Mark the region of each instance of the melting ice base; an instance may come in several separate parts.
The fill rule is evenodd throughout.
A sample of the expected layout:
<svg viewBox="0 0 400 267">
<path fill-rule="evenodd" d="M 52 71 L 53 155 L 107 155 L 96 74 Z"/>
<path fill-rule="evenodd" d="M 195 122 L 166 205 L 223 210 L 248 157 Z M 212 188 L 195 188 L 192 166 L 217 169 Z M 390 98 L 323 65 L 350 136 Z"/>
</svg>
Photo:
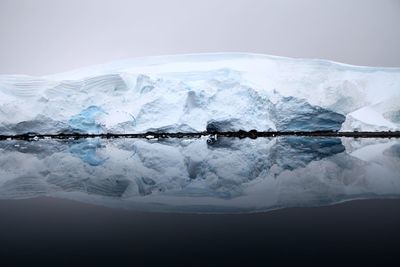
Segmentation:
<svg viewBox="0 0 400 267">
<path fill-rule="evenodd" d="M 289 137 L 246 139 L 228 138 L 208 139 L 163 139 L 157 140 L 135 139 L 98 139 L 19 141 L 15 140 L 0 141 L 0 198 L 7 199 L 30 198 L 40 196 L 63 198 L 118 208 L 152 211 L 195 212 L 254 212 L 289 207 L 302 207 L 326 205 L 353 199 L 372 198 L 400 197 L 400 139 L 366 139 L 311 137 Z"/>
<path fill-rule="evenodd" d="M 319 130 L 364 131 L 379 131 L 400 130 L 400 68 L 382 68 L 360 67 L 319 60 L 293 59 L 263 55 L 239 53 L 218 53 L 189 55 L 152 57 L 122 61 L 89 67 L 66 73 L 37 77 L 14 75 L 0 75 L 0 135 L 11 135 L 29 133 L 47 134 L 68 133 L 143 133 L 148 131 L 175 132 L 202 132 L 209 128 L 220 131 L 256 130 L 261 131 L 315 131 Z"/>
</svg>

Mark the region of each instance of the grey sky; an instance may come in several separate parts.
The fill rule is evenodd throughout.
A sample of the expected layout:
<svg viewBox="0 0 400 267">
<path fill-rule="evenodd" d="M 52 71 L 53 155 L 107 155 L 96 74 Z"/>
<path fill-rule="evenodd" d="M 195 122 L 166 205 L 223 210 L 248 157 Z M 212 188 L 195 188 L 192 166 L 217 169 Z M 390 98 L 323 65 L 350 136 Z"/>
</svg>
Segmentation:
<svg viewBox="0 0 400 267">
<path fill-rule="evenodd" d="M 358 65 L 383 66 L 400 66 L 400 0 L 219 0 L 86 0 L 0 0 L 0 73 L 18 73 L 39 75 L 64 71 L 83 66 L 131 57 L 167 54 L 222 51 L 262 53 L 293 57 L 322 58 Z"/>
</svg>

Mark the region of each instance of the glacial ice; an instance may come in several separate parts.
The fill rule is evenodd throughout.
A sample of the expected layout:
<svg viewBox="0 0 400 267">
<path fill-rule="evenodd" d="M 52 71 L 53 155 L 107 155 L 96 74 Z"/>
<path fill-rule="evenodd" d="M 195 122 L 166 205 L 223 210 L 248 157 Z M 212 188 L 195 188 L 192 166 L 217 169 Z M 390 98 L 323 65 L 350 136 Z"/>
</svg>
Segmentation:
<svg viewBox="0 0 400 267">
<path fill-rule="evenodd" d="M 94 138 L 74 140 L 46 140 L 30 141 L 8 140 L 0 141 L 0 199 L 15 199 L 45 196 L 70 199 L 118 208 L 153 211 L 196 212 L 254 212 L 289 207 L 328 205 L 343 201 L 362 198 L 383 198 L 400 197 L 400 141 L 396 139 L 305 137 L 288 136 L 271 138 L 241 139 L 221 137 L 208 142 L 205 138 L 197 139 L 161 139 L 157 141 L 142 139 L 100 139 Z"/>
<path fill-rule="evenodd" d="M 169 132 L 201 132 L 210 129 L 225 131 L 251 130 L 264 131 L 314 131 L 318 130 L 365 131 L 395 131 L 400 129 L 400 68 L 388 68 L 358 67 L 328 61 L 284 58 L 264 55 L 239 53 L 203 54 L 153 57 L 122 61 L 84 68 L 65 73 L 36 77 L 20 75 L 0 75 L 0 135 L 12 135 L 28 133 L 48 134 L 67 133 L 142 133 L 150 131 Z"/>
</svg>

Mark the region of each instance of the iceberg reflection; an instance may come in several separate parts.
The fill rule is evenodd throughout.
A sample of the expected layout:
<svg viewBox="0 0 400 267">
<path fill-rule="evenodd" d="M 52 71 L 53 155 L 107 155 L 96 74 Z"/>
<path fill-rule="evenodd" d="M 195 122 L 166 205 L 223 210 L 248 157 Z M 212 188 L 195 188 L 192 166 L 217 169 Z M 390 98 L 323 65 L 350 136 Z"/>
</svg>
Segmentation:
<svg viewBox="0 0 400 267">
<path fill-rule="evenodd" d="M 197 212 L 253 212 L 288 207 L 328 205 L 343 201 L 360 198 L 400 197 L 400 139 L 366 139 L 288 136 L 271 138 L 241 139 L 224 137 L 210 140 L 202 139 L 163 139 L 157 140 L 135 139 L 96 139 L 24 141 L 12 140 L 0 142 L 0 198 L 6 199 L 29 198 L 39 196 L 47 196 L 65 198 L 119 208 L 154 211 Z"/>
</svg>

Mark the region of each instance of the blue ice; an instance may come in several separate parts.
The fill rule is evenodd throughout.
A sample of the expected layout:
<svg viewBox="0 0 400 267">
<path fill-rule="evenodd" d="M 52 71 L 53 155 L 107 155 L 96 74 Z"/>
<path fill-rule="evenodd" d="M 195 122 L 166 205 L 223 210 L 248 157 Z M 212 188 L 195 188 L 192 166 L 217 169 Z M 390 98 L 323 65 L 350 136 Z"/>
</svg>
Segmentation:
<svg viewBox="0 0 400 267">
<path fill-rule="evenodd" d="M 100 108 L 96 106 L 89 106 L 89 107 L 83 110 L 78 114 L 71 117 L 68 122 L 70 127 L 75 131 L 86 133 L 95 134 L 101 133 L 103 132 L 103 128 L 100 123 L 97 123 L 96 120 L 97 116 L 101 114 L 107 114 L 105 111 Z"/>
</svg>

